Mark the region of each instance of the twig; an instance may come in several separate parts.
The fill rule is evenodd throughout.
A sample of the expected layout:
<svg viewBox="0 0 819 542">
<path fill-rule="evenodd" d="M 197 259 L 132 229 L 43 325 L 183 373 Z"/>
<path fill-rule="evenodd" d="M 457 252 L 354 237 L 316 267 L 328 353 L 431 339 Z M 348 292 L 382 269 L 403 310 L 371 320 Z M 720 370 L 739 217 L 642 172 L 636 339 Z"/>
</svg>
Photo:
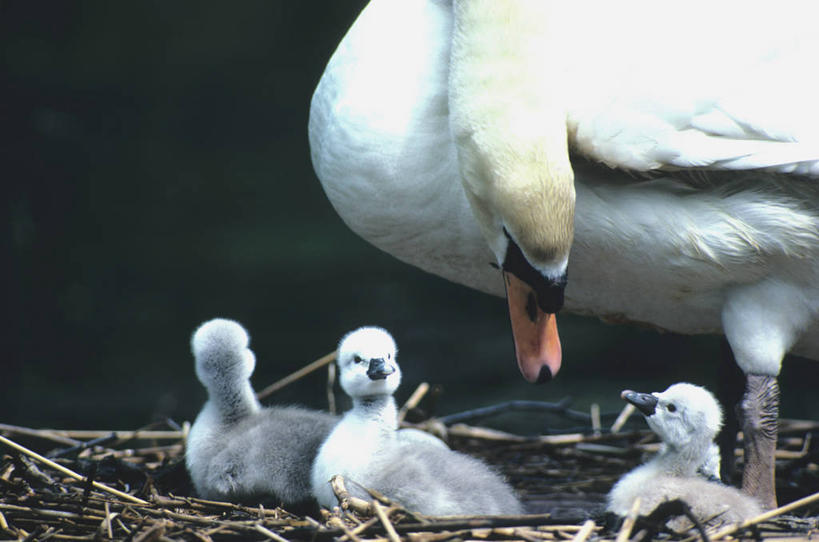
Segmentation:
<svg viewBox="0 0 819 542">
<path fill-rule="evenodd" d="M 631 415 L 637 410 L 631 403 L 627 403 L 625 407 L 621 411 L 617 417 L 615 421 L 611 427 L 611 433 L 618 433 L 622 428 Z"/>
<path fill-rule="evenodd" d="M 111 539 L 113 538 L 111 523 L 112 516 L 110 510 L 110 503 L 106 501 L 105 504 L 105 526 L 107 533 L 108 538 Z"/>
<path fill-rule="evenodd" d="M 372 506 L 376 515 L 382 523 L 391 542 L 400 542 L 400 539 L 394 527 L 387 516 L 382 505 L 376 500 L 372 500 Z"/>
<path fill-rule="evenodd" d="M 571 403 L 571 398 L 567 397 L 556 403 L 539 401 L 519 400 L 509 401 L 489 406 L 444 416 L 439 419 L 447 425 L 462 422 L 483 418 L 503 412 L 514 411 L 542 411 L 556 413 L 560 414 L 570 419 L 586 422 L 590 422 L 590 415 L 584 412 L 577 411 L 567 408 Z"/>
<path fill-rule="evenodd" d="M 590 407 L 590 413 L 592 428 L 592 433 L 595 435 L 600 435 L 601 431 L 600 408 L 598 403 L 592 403 Z"/>
<path fill-rule="evenodd" d="M 334 361 L 336 356 L 335 350 L 325 355 L 311 363 L 275 382 L 257 393 L 257 398 L 261 400 L 297 380 Z"/>
<path fill-rule="evenodd" d="M 448 428 L 448 432 L 451 436 L 498 441 L 558 445 L 571 445 L 584 442 L 593 442 L 635 437 L 639 436 L 654 435 L 650 431 L 645 430 L 614 434 L 607 433 L 599 435 L 591 435 L 580 433 L 571 433 L 559 435 L 545 435 L 533 437 L 525 437 L 501 431 L 486 428 L 469 426 L 464 424 L 457 424 Z"/>
<path fill-rule="evenodd" d="M 343 531 L 345 535 L 349 539 L 354 542 L 361 542 L 361 540 L 345 523 L 342 519 L 336 516 L 332 516 L 327 522 L 328 526 L 337 528 Z"/>
<path fill-rule="evenodd" d="M 422 382 L 417 387 L 401 408 L 399 409 L 398 416 L 398 421 L 399 423 L 403 422 L 409 410 L 416 407 L 420 401 L 426 394 L 430 388 L 429 384 L 426 382 Z"/>
<path fill-rule="evenodd" d="M 620 530 L 616 538 L 616 542 L 625 542 L 628 540 L 637 518 L 641 502 L 640 497 L 636 497 L 627 515 L 624 520 Z"/>
<path fill-rule="evenodd" d="M 37 437 L 53 441 L 64 445 L 73 446 L 81 443 L 78 440 L 72 439 L 60 434 L 56 434 L 53 430 L 37 430 L 29 428 L 5 424 L 0 424 L 0 431 L 10 432 L 22 435 Z"/>
<path fill-rule="evenodd" d="M 716 532 L 711 536 L 711 540 L 717 540 L 733 533 L 737 531 L 770 519 L 814 502 L 819 501 L 819 492 L 813 494 L 797 500 L 780 507 L 763 513 L 755 517 L 738 524 L 731 525 Z"/>
<path fill-rule="evenodd" d="M 165 530 L 167 526 L 167 522 L 163 520 L 155 524 L 136 536 L 133 542 L 153 542 L 161 540 L 164 536 Z"/>
<path fill-rule="evenodd" d="M 333 416 L 337 413 L 334 389 L 334 385 L 336 377 L 336 366 L 333 362 L 327 365 L 328 373 L 326 387 L 326 394 L 328 402 L 328 410 Z"/>
<path fill-rule="evenodd" d="M 70 477 L 80 481 L 85 481 L 86 478 L 73 471 L 34 452 L 0 435 L 0 442 L 35 459 L 40 462 Z M 150 504 L 143 500 L 110 487 L 94 480 L 91 485 L 96 488 L 107 492 L 134 503 L 144 505 Z"/>
<path fill-rule="evenodd" d="M 457 424 L 448 428 L 448 432 L 450 436 L 464 437 L 469 438 L 477 438 L 487 440 L 515 442 L 525 442 L 534 441 L 532 439 L 497 430 L 478 427 L 474 427 L 463 424 Z"/>
<path fill-rule="evenodd" d="M 370 503 L 362 499 L 352 496 L 346 488 L 343 477 L 339 475 L 334 475 L 330 481 L 331 487 L 339 502 L 340 507 L 344 510 L 351 509 L 357 513 L 368 516 L 372 515 L 373 511 Z"/>
<path fill-rule="evenodd" d="M 256 524 L 255 529 L 269 538 L 278 542 L 289 542 L 287 539 L 266 528 L 260 524 Z"/>
<path fill-rule="evenodd" d="M 342 529 L 345 534 L 339 539 L 343 541 L 345 537 L 352 539 L 357 539 L 357 535 L 365 531 L 380 521 L 377 517 L 373 517 L 351 529 L 348 534 L 347 529 Z"/>
<path fill-rule="evenodd" d="M 580 530 L 576 533 L 571 542 L 585 542 L 594 530 L 596 526 L 595 522 L 592 520 L 587 520 L 582 526 Z"/>
<path fill-rule="evenodd" d="M 55 440 L 51 437 L 62 437 L 72 441 L 65 444 L 73 445 L 80 444 L 79 440 L 72 439 L 90 439 L 108 436 L 114 434 L 118 440 L 124 440 L 142 439 L 147 440 L 174 440 L 181 439 L 184 435 L 183 431 L 171 430 L 142 430 L 130 431 L 94 430 L 69 430 L 47 429 L 42 429 L 38 430 L 30 430 L 24 434 Z"/>
<path fill-rule="evenodd" d="M 116 435 L 112 433 L 108 435 L 89 440 L 68 448 L 60 449 L 56 450 L 49 454 L 51 458 L 56 458 L 61 457 L 75 453 L 78 453 L 88 448 L 104 444 L 117 440 Z"/>
</svg>

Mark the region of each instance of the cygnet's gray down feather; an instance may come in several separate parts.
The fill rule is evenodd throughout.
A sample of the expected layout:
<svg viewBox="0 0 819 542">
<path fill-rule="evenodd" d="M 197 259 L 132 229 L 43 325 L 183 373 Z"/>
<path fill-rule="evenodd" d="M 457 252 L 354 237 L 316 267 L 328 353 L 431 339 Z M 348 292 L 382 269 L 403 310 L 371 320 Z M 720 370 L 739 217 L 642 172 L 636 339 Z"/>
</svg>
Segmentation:
<svg viewBox="0 0 819 542">
<path fill-rule="evenodd" d="M 514 515 L 523 513 L 523 508 L 514 492 L 501 475 L 478 459 L 446 448 L 422 443 L 398 446 L 383 451 L 364 481 L 363 486 L 374 488 L 410 509 L 426 515 Z M 365 494 L 358 489 L 351 494 L 365 498 Z M 347 481 L 348 489 L 355 484 Z"/>
<path fill-rule="evenodd" d="M 310 469 L 319 447 L 336 422 L 336 418 L 327 414 L 296 407 L 271 407 L 262 409 L 235 423 L 228 425 L 201 423 L 205 410 L 191 429 L 186 460 L 196 490 L 203 497 L 209 499 L 246 502 L 258 498 L 272 497 L 286 505 L 302 504 L 313 500 L 310 483 Z"/>
<path fill-rule="evenodd" d="M 639 514 L 647 515 L 663 502 L 680 499 L 687 503 L 699 521 L 712 525 L 744 521 L 761 513 L 761 507 L 756 500 L 734 488 L 708 479 L 718 474 L 719 454 L 713 440 L 722 425 L 722 413 L 719 404 L 710 392 L 701 387 L 686 383 L 677 383 L 661 393 L 638 393 L 626 389 L 621 396 L 637 407 L 646 418 L 647 423 L 663 442 L 659 453 L 649 461 L 623 476 L 614 486 L 608 496 L 608 510 L 622 517 L 627 514 L 636 498 L 640 498 Z M 678 518 L 668 522 L 668 526 L 675 529 L 691 527 L 690 520 Z"/>
<path fill-rule="evenodd" d="M 323 444 L 313 465 L 312 478 L 313 490 L 319 504 L 326 507 L 334 506 L 336 501 L 328 482 L 336 474 L 343 476 L 352 495 L 370 499 L 364 488 L 373 489 L 413 511 L 428 515 L 463 515 L 520 514 L 523 508 L 514 493 L 499 474 L 479 460 L 451 450 L 430 437 L 402 438 L 397 430 L 397 409 L 392 395 L 400 384 L 401 372 L 396 359 L 397 349 L 391 335 L 381 328 L 363 327 L 345 336 L 339 345 L 337 359 L 341 387 L 353 399 L 353 408 L 344 415 Z"/>
<path fill-rule="evenodd" d="M 187 442 L 186 463 L 196 491 L 204 498 L 234 501 L 246 501 L 271 498 L 286 505 L 298 505 L 313 501 L 310 480 L 311 466 L 319 447 L 337 421 L 336 417 L 320 412 L 289 406 L 262 408 L 255 396 L 249 380 L 255 366 L 255 356 L 249 348 L 249 337 L 241 325 L 231 320 L 215 319 L 204 323 L 193 335 L 192 347 L 197 375 L 208 391 L 209 398 L 192 427 Z"/>
</svg>

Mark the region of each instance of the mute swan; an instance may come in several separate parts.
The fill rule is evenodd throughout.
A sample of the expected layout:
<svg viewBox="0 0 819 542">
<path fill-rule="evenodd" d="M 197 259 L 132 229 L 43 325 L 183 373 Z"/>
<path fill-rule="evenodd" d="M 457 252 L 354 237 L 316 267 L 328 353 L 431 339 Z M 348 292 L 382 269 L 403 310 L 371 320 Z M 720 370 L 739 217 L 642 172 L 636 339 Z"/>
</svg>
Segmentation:
<svg viewBox="0 0 819 542">
<path fill-rule="evenodd" d="M 713 440 L 722 425 L 722 412 L 715 398 L 706 389 L 687 383 L 677 383 L 661 393 L 646 394 L 627 390 L 620 394 L 625 400 L 634 405 L 643 413 L 649 426 L 662 440 L 661 450 L 653 459 L 631 471 L 618 481 L 608 495 L 608 510 L 620 516 L 627 515 L 635 498 L 641 497 L 639 514 L 647 515 L 663 502 L 676 499 L 685 501 L 699 520 L 704 522 L 712 518 L 714 523 L 740 522 L 760 514 L 762 508 L 754 499 L 729 486 L 701 478 L 698 468 L 711 460 L 709 456 L 714 447 Z"/>
<path fill-rule="evenodd" d="M 747 380 L 742 409 L 746 450 L 743 489 L 758 496 L 766 507 L 775 507 L 773 456 L 778 412 L 777 376 L 786 351 L 819 360 L 819 188 L 819 117 L 815 103 L 819 81 L 813 70 L 819 37 L 802 3 L 777 4 L 777 9 L 696 2 L 670 14 L 662 3 L 606 3 L 476 0 L 370 1 L 328 62 L 311 102 L 309 130 L 313 166 L 335 210 L 355 233 L 397 258 L 448 279 L 496 295 L 507 294 L 518 363 L 528 381 L 546 380 L 557 374 L 562 358 L 554 315 L 564 302 L 567 310 L 623 322 L 638 322 L 680 333 L 724 333 Z"/>
<path fill-rule="evenodd" d="M 255 356 L 249 348 L 249 335 L 239 323 L 224 319 L 213 319 L 200 326 L 191 338 L 197 376 L 208 391 L 209 398 L 191 428 L 187 443 L 186 464 L 197 493 L 205 498 L 234 501 L 246 501 L 257 498 L 271 497 L 288 506 L 309 505 L 313 499 L 310 484 L 310 469 L 317 450 L 338 419 L 328 414 L 292 406 L 261 408 L 248 379 L 255 368 Z"/>
<path fill-rule="evenodd" d="M 353 409 L 346 413 L 321 446 L 312 469 L 312 486 L 318 504 L 330 508 L 338 503 L 328 483 L 333 475 L 340 474 L 347 479 L 350 492 L 368 500 L 369 497 L 360 487 L 374 489 L 414 511 L 428 515 L 520 514 L 523 507 L 501 477 L 479 460 L 421 440 L 410 440 L 396 438 L 397 412 L 393 394 L 400 383 L 401 372 L 396 359 L 397 351 L 393 338 L 385 330 L 375 327 L 362 327 L 346 335 L 339 344 L 337 359 L 341 386 L 353 401 Z"/>
</svg>

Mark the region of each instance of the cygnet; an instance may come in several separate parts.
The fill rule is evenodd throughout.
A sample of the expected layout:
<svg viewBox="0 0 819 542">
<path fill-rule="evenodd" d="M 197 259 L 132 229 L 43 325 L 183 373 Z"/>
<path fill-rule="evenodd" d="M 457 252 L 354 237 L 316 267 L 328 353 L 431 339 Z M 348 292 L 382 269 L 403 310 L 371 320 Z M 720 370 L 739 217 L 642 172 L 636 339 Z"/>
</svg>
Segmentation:
<svg viewBox="0 0 819 542">
<path fill-rule="evenodd" d="M 342 418 L 321 447 L 312 470 L 313 490 L 319 505 L 330 508 L 338 503 L 328 482 L 335 474 L 343 475 L 349 492 L 358 497 L 370 499 L 364 488 L 373 489 L 413 511 L 427 515 L 465 515 L 520 514 L 522 507 L 514 492 L 501 476 L 479 460 L 420 439 L 401 439 L 397 432 L 397 411 L 393 394 L 400 384 L 401 372 L 396 359 L 397 348 L 389 332 L 377 327 L 364 327 L 348 334 L 340 342 L 337 354 L 341 388 L 352 398 L 353 406 Z"/>
<path fill-rule="evenodd" d="M 249 380 L 255 366 L 255 355 L 249 348 L 249 335 L 239 323 L 224 319 L 215 319 L 202 324 L 191 339 L 197 377 L 207 389 L 209 398 L 191 428 L 187 443 L 186 464 L 197 493 L 204 498 L 245 502 L 269 499 L 289 507 L 308 505 L 313 501 L 310 480 L 310 469 L 318 449 L 339 418 L 326 413 L 290 406 L 261 408 Z"/>
<path fill-rule="evenodd" d="M 719 455 L 713 441 L 722 424 L 722 410 L 711 393 L 701 387 L 686 383 L 677 383 L 661 393 L 640 393 L 628 390 L 622 392 L 622 398 L 637 407 L 644 416 L 650 428 L 660 437 L 662 444 L 659 453 L 649 461 L 628 473 L 617 482 L 608 495 L 608 510 L 620 516 L 626 515 L 637 497 L 641 499 L 639 514 L 647 515 L 663 502 L 678 499 L 687 503 L 696 518 L 703 523 L 711 525 L 742 521 L 760 514 L 762 509 L 756 500 L 732 487 L 706 478 L 718 476 Z M 691 526 L 687 520 L 676 520 L 668 524 L 674 528 Z"/>
</svg>

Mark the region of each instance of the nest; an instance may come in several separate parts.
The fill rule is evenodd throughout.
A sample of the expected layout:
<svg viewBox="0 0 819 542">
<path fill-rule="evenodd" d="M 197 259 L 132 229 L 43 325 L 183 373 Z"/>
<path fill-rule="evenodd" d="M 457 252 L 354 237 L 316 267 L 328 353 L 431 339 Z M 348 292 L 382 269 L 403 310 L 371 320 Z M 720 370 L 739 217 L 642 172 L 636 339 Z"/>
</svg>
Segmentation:
<svg viewBox="0 0 819 542">
<path fill-rule="evenodd" d="M 623 522 L 608 521 L 602 512 L 605 493 L 622 473 L 639 463 L 643 454 L 657 445 L 648 431 L 552 435 L 529 438 L 458 423 L 447 428 L 451 446 L 482 458 L 502 470 L 521 495 L 528 508 L 545 512 L 522 516 L 429 518 L 418 516 L 376 493 L 370 502 L 348 496 L 343 480 L 335 480 L 340 507 L 311 517 L 277 507 L 249 506 L 194 498 L 184 465 L 184 428 L 122 432 L 38 430 L 2 425 L 4 452 L 0 461 L 0 539 L 37 540 L 132 540 L 136 542 L 175 540 L 390 540 L 431 541 L 457 539 L 494 540 L 618 540 L 665 537 L 670 540 L 737 537 L 804 537 L 816 533 L 819 526 L 819 452 L 811 446 L 812 437 L 819 431 L 819 424 L 783 420 L 777 466 L 780 495 L 799 496 L 803 498 L 744 524 L 719 531 L 682 533 L 664 532 L 646 518 L 628 518 Z"/>
<path fill-rule="evenodd" d="M 741 524 L 709 530 L 696 526 L 687 532 L 672 532 L 662 527 L 670 517 L 685 513 L 685 503 L 671 503 L 648 518 L 632 516 L 616 521 L 604 514 L 605 496 L 612 484 L 658 446 L 653 433 L 625 425 L 630 410 L 603 416 L 593 407 L 589 414 L 570 410 L 568 400 L 557 403 L 514 402 L 426 421 L 415 426 L 444 435 L 452 448 L 480 457 L 501 471 L 516 489 L 531 514 L 520 516 L 462 517 L 423 517 L 372 491 L 369 502 L 349 496 L 343 479 L 333 479 L 339 506 L 330 511 L 286 510 L 271 503 L 245 505 L 196 499 L 184 463 L 184 446 L 188 424 L 178 425 L 170 422 L 136 431 L 73 431 L 26 428 L 0 424 L 0 505 L 0 540 L 124 540 L 138 542 L 181 540 L 216 541 L 293 540 L 385 541 L 494 540 L 544 541 L 555 540 L 699 540 L 808 538 L 819 533 L 819 447 L 813 444 L 819 432 L 818 422 L 781 420 L 777 456 L 777 487 L 780 500 L 789 504 Z M 466 424 L 501 412 L 533 410 L 580 425 L 572 431 L 526 436 Z M 399 412 L 402 419 L 411 415 L 428 388 L 422 385 Z M 260 393 L 261 397 L 282 386 L 276 383 Z M 602 429 L 602 422 L 617 417 L 610 429 Z M 312 370 L 327 363 L 312 363 Z M 735 452 L 741 465 L 741 450 Z"/>
</svg>

